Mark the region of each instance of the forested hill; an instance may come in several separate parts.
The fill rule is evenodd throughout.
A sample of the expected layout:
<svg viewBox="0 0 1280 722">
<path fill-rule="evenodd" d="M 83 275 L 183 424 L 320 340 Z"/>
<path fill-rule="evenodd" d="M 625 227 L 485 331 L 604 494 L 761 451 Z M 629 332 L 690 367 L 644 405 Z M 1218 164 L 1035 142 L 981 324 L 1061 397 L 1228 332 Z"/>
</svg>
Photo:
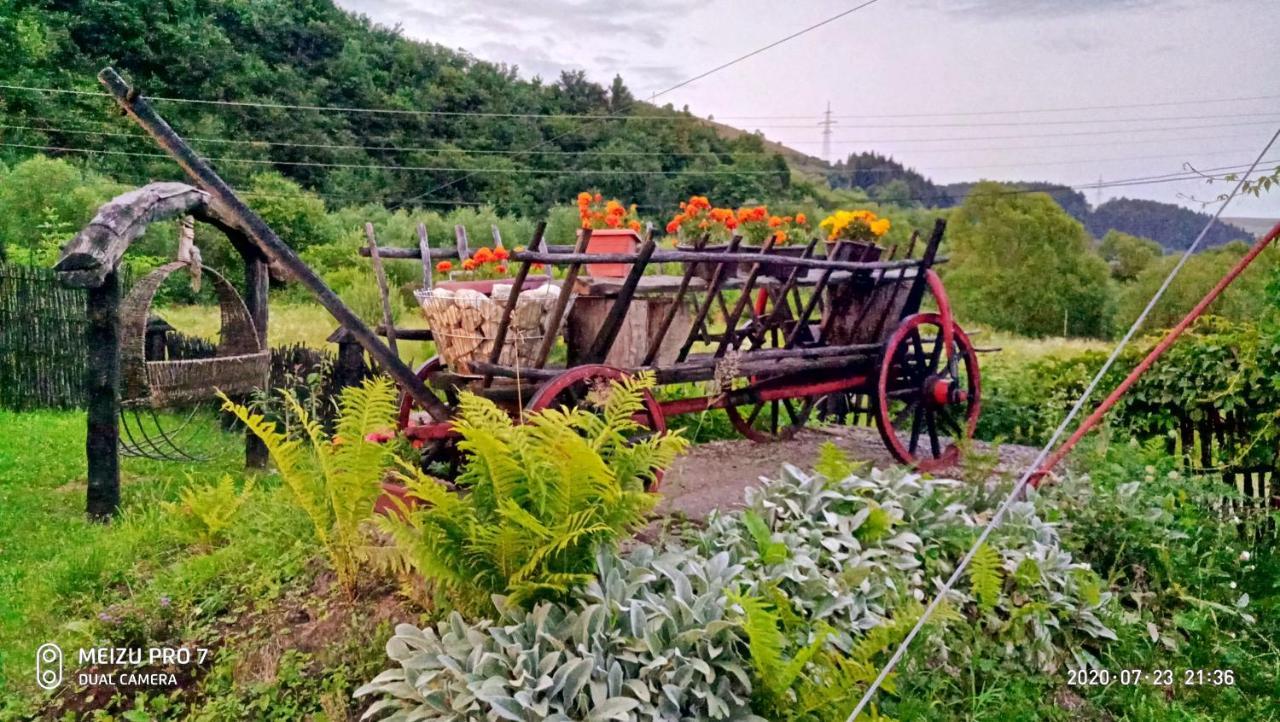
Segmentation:
<svg viewBox="0 0 1280 722">
<path fill-rule="evenodd" d="M 1167 250 L 1186 250 L 1212 216 L 1175 205 L 1147 200 L 1118 198 L 1103 203 L 1093 210 L 1084 221 L 1087 228 L 1098 238 L 1111 229 L 1156 240 Z M 1202 244 L 1205 248 L 1225 244 L 1235 240 L 1251 240 L 1255 234 L 1220 220 L 1208 231 Z"/>
<path fill-rule="evenodd" d="M 635 202 L 668 208 L 693 192 L 708 194 L 727 204 L 786 195 L 790 178 L 786 160 L 749 133 L 729 139 L 689 114 L 637 103 L 620 78 L 608 89 L 571 72 L 554 79 L 521 80 L 515 68 L 486 62 L 434 44 L 413 41 L 337 8 L 330 0 L 267 3 L 244 0 L 82 0 L 78 2 L 15 0 L 0 8 L 0 77 L 8 84 L 98 91 L 96 72 L 112 64 L 148 96 L 431 112 L 427 114 L 356 113 L 158 101 L 157 108 L 208 157 L 274 161 L 281 171 L 340 204 L 369 202 L 490 202 L 505 210 L 528 212 L 572 197 L 587 184 Z M 9 164 L 38 152 L 31 145 L 132 153 L 157 153 L 147 140 L 121 135 L 137 133 L 102 97 L 46 94 L 0 89 L 0 114 L 6 127 L 0 159 Z M 128 155 L 94 155 L 88 165 L 129 183 L 176 176 L 168 159 Z M 235 182 L 264 169 L 265 165 L 221 159 L 215 165 Z M 537 119 L 510 115 L 531 113 L 560 116 Z M 623 118 L 563 117 L 614 113 Z M 363 166 L 415 166 L 413 171 Z"/>
</svg>

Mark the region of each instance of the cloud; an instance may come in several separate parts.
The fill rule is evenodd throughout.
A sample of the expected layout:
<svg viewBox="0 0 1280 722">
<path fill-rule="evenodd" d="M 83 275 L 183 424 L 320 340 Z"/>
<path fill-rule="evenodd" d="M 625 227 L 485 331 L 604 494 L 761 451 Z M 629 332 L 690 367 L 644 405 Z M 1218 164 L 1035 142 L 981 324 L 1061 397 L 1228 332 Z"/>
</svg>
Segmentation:
<svg viewBox="0 0 1280 722">
<path fill-rule="evenodd" d="M 1161 7 L 1176 11 L 1186 8 L 1189 0 L 934 0 L 916 5 L 957 14 L 974 15 L 986 18 L 1036 17 L 1058 17 L 1139 10 Z"/>
<path fill-rule="evenodd" d="M 592 0 L 486 0 L 481 11 L 475 6 L 458 12 L 438 0 L 337 0 L 343 8 L 366 15 L 379 24 L 403 26 L 406 35 L 450 47 L 460 47 L 485 60 L 517 66 L 525 73 L 554 80 L 562 70 L 583 68 L 597 81 L 606 82 L 620 72 L 631 86 L 648 86 L 675 83 L 680 69 L 660 64 L 632 65 L 630 58 L 648 57 L 667 43 L 666 25 L 688 8 L 677 0 L 654 0 L 617 6 Z"/>
</svg>

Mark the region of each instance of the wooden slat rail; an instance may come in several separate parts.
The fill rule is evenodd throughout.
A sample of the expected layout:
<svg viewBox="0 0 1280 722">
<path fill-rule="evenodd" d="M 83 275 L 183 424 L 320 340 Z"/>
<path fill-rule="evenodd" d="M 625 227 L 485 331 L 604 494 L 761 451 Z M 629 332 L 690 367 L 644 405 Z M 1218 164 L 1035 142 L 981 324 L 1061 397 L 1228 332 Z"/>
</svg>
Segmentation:
<svg viewBox="0 0 1280 722">
<path fill-rule="evenodd" d="M 665 314 L 656 333 L 651 340 L 642 362 L 645 367 L 652 364 L 675 318 L 682 308 L 683 301 L 696 271 L 696 264 L 686 264 L 684 273 L 674 296 L 675 300 Z M 701 250 L 705 245 L 708 239 L 708 235 L 704 234 L 695 241 L 695 250 Z"/>
<path fill-rule="evenodd" d="M 710 336 L 706 321 L 716 297 L 718 297 L 725 276 L 736 271 L 728 269 L 728 264 L 722 262 L 716 264 L 712 271 L 712 276 L 705 296 L 700 303 L 689 332 L 677 356 L 677 361 L 684 361 L 687 357 L 694 344 L 700 340 L 708 340 Z M 728 248 L 730 253 L 735 252 L 742 240 L 740 235 L 735 234 L 730 240 Z"/>
<path fill-rule="evenodd" d="M 379 253 L 383 260 L 416 260 L 422 258 L 423 254 L 421 244 L 417 247 L 402 247 L 380 246 Z M 430 258 L 437 260 L 449 260 L 458 259 L 458 249 L 454 247 L 430 247 Z M 569 254 L 575 251 L 575 245 L 544 244 L 538 253 L 553 254 Z M 359 255 L 366 257 L 370 255 L 368 248 L 361 246 L 358 251 Z M 425 226 L 421 232 L 421 236 L 425 238 L 426 232 Z M 561 256 L 555 255 L 557 262 Z"/>
<path fill-rule="evenodd" d="M 399 356 L 396 338 L 396 331 L 391 306 L 387 279 L 380 256 L 373 223 L 366 222 L 364 227 L 367 243 L 378 287 L 383 318 L 384 335 L 393 354 Z"/>
<path fill-rule="evenodd" d="M 792 265 L 807 268 L 853 271 L 888 270 L 921 267 L 922 260 L 906 259 L 891 261 L 858 262 L 854 261 L 834 261 L 817 258 L 805 258 L 776 255 L 768 259 L 768 264 L 782 266 Z M 759 260 L 759 252 L 675 251 L 655 251 L 647 260 L 652 263 L 679 262 L 737 263 L 751 263 Z M 543 253 L 522 251 L 512 254 L 512 259 L 518 261 L 528 260 L 533 262 L 562 264 L 571 262 L 592 263 L 615 263 L 634 264 L 640 259 L 637 253 L 580 254 L 576 253 Z M 936 258 L 933 263 L 943 262 L 941 258 Z"/>
</svg>

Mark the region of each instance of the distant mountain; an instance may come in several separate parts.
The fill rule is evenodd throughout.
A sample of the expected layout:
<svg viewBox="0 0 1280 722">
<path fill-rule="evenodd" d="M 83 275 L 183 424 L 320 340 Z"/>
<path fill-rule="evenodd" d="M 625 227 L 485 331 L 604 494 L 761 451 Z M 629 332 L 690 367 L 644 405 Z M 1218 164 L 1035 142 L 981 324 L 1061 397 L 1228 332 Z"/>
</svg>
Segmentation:
<svg viewBox="0 0 1280 722">
<path fill-rule="evenodd" d="M 1083 193 L 1050 182 L 1034 181 L 1032 182 L 1004 182 L 999 184 L 1012 190 L 1045 192 L 1053 198 L 1061 207 L 1078 220 L 1084 222 L 1091 212 L 1089 205 Z M 943 186 L 943 190 L 952 196 L 956 205 L 962 202 L 977 183 L 971 182 L 953 183 Z"/>
<path fill-rule="evenodd" d="M 834 164 L 828 178 L 832 188 L 859 188 L 867 191 L 870 196 L 888 203 L 899 203 L 903 205 L 922 205 L 930 207 L 950 207 L 955 201 L 947 191 L 916 171 L 907 167 L 890 157 L 873 152 L 850 154 L 847 159 Z"/>
<path fill-rule="evenodd" d="M 1268 232 L 1278 222 L 1280 222 L 1280 218 L 1242 217 L 1223 217 L 1223 221 L 1248 232 L 1252 237 L 1257 238 Z"/>
<path fill-rule="evenodd" d="M 1136 236 L 1154 239 L 1166 251 L 1184 250 L 1192 241 L 1212 216 L 1174 204 L 1139 199 L 1119 198 L 1107 201 L 1095 208 L 1090 207 L 1083 193 L 1046 182 L 1008 182 L 1001 184 L 1013 190 L 1042 190 L 1050 195 L 1064 210 L 1083 223 L 1094 237 L 1100 238 L 1113 229 Z M 1201 246 L 1205 248 L 1222 245 L 1238 239 L 1249 240 L 1258 234 L 1221 220 L 1212 227 Z M 961 203 L 976 183 L 953 183 L 943 187 L 945 191 L 953 196 L 957 204 Z"/>
<path fill-rule="evenodd" d="M 1210 220 L 1210 215 L 1172 204 L 1138 199 L 1119 198 L 1105 202 L 1094 209 L 1084 221 L 1086 226 L 1093 235 L 1099 238 L 1112 229 L 1155 240 L 1167 251 L 1186 249 Z M 1255 235 L 1242 228 L 1219 221 L 1209 230 L 1202 244 L 1205 248 L 1222 245 L 1234 240 L 1249 240 Z"/>
</svg>

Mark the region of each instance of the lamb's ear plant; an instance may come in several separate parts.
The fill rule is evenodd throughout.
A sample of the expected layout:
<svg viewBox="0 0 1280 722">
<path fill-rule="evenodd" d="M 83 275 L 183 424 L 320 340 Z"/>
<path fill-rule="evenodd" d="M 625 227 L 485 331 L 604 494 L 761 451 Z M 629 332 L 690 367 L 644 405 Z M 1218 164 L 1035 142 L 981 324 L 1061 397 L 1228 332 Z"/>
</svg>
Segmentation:
<svg viewBox="0 0 1280 722">
<path fill-rule="evenodd" d="M 354 589 L 359 569 L 367 550 L 362 527 L 373 515 L 373 505 L 381 490 L 381 482 L 391 457 L 387 446 L 365 438 L 370 434 L 392 428 L 396 412 L 396 390 L 386 378 L 366 379 L 360 386 L 345 389 L 341 395 L 334 433 L 331 437 L 290 391 L 281 392 L 284 402 L 291 410 L 295 423 L 283 431 L 273 422 L 222 395 L 223 409 L 233 414 L 263 441 L 294 501 L 311 520 L 316 539 L 324 550 L 342 587 L 349 591 Z"/>
<path fill-rule="evenodd" d="M 637 440 L 633 416 L 641 410 L 641 392 L 654 383 L 649 376 L 614 383 L 604 394 L 599 415 L 582 409 L 552 409 L 530 415 L 520 424 L 486 398 L 463 393 L 454 427 L 462 438 L 458 445 L 467 455 L 455 490 L 411 465 L 402 464 L 396 476 L 417 504 L 402 505 L 398 514 L 377 520 L 380 527 L 394 540 L 395 548 L 386 560 L 394 569 L 415 571 L 441 590 L 450 604 L 467 613 L 492 613 L 491 595 L 501 594 L 515 606 L 529 607 L 541 600 L 561 600 L 596 577 L 596 550 L 615 545 L 622 536 L 641 527 L 657 499 L 643 489 L 656 470 L 667 467 L 688 443 L 678 434 L 656 435 Z"/>
</svg>

